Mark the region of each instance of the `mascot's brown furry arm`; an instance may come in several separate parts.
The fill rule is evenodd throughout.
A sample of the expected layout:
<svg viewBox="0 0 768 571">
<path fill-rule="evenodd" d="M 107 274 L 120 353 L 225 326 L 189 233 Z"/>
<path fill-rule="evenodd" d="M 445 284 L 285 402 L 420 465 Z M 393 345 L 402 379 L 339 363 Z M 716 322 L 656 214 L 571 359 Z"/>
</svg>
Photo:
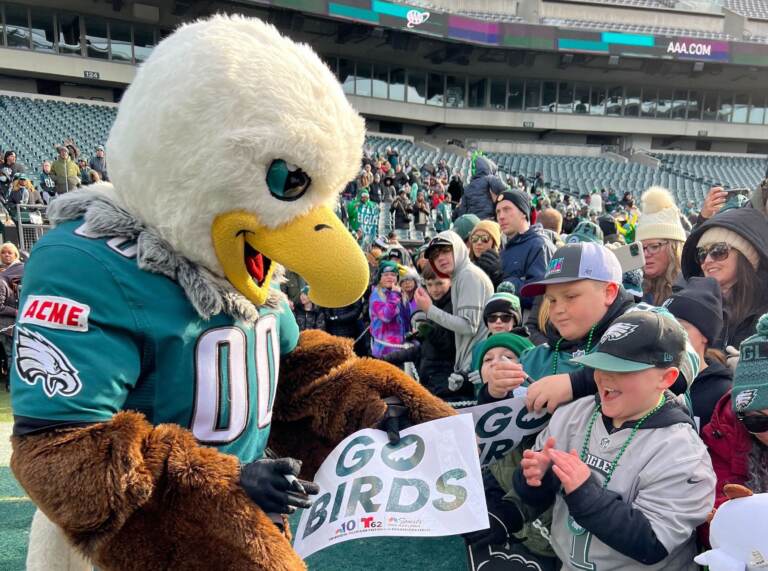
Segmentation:
<svg viewBox="0 0 768 571">
<path fill-rule="evenodd" d="M 453 414 L 451 409 L 394 366 L 354 356 L 350 342 L 317 331 L 300 334 L 287 302 L 273 283 L 285 266 L 307 280 L 312 301 L 323 307 L 343 307 L 361 298 L 368 285 L 368 265 L 359 247 L 331 209 L 342 188 L 359 171 L 365 124 L 352 108 L 332 73 L 309 47 L 296 44 L 257 19 L 218 17 L 181 27 L 154 49 L 123 97 L 107 145 L 112 180 L 58 197 L 48 210 L 55 227 L 38 242 L 25 271 L 11 376 L 14 419 L 12 471 L 39 509 L 31 529 L 28 570 L 58 571 L 73 545 L 102 570 L 157 569 L 297 570 L 305 567 L 274 520 L 309 501 L 288 492 L 286 474 L 299 472 L 295 461 L 264 459 L 267 442 L 280 456 L 303 460 L 303 477 L 310 478 L 329 451 L 348 434 L 405 412 L 415 424 Z"/>
<path fill-rule="evenodd" d="M 304 569 L 304 564 L 269 517 L 255 506 L 238 484 L 239 461 L 212 448 L 201 447 L 189 432 L 176 425 L 152 426 L 137 413 L 121 412 L 110 422 L 13 439 L 12 469 L 32 499 L 96 565 L 104 569 L 244 569 L 287 570 Z M 348 434 L 360 429 L 375 426 L 386 408 L 382 397 L 399 396 L 409 409 L 411 422 L 418 423 L 454 414 L 453 410 L 396 368 L 376 360 L 355 358 L 349 342 L 318 331 L 303 332 L 299 346 L 282 361 L 270 445 L 281 455 L 304 460 L 303 473 L 310 477 L 331 449 Z"/>
</svg>

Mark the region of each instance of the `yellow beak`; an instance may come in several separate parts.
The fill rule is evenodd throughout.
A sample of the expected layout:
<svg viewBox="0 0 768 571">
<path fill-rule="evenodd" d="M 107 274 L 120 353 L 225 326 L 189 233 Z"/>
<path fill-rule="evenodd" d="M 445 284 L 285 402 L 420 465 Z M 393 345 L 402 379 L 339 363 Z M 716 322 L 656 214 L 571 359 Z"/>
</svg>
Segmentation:
<svg viewBox="0 0 768 571">
<path fill-rule="evenodd" d="M 360 248 L 333 212 L 328 207 L 320 207 L 275 229 L 266 228 L 252 213 L 240 210 L 219 215 L 212 224 L 212 236 L 216 255 L 224 270 L 226 278 L 241 293 L 256 305 L 263 305 L 268 298 L 275 262 L 300 275 L 309 285 L 311 301 L 323 307 L 340 307 L 351 304 L 362 296 L 368 285 L 368 264 Z"/>
</svg>

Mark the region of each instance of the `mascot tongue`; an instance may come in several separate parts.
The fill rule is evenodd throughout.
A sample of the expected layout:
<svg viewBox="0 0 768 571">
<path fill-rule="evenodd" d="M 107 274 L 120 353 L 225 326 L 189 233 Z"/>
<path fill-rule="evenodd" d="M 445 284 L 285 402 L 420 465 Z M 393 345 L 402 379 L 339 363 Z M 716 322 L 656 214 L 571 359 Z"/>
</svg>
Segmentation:
<svg viewBox="0 0 768 571">
<path fill-rule="evenodd" d="M 263 281 L 265 274 L 264 256 L 246 244 L 245 253 L 245 262 L 246 268 L 249 274 L 260 286 Z"/>
</svg>

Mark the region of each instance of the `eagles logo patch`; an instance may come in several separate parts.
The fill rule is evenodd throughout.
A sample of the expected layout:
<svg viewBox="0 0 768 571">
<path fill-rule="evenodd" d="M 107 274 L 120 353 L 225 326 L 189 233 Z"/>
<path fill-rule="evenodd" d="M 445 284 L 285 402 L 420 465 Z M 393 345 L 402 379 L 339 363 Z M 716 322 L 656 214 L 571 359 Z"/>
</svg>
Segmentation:
<svg viewBox="0 0 768 571">
<path fill-rule="evenodd" d="M 58 395 L 69 397 L 76 395 L 83 387 L 77 371 L 66 357 L 57 347 L 41 334 L 18 326 L 15 347 L 15 365 L 20 378 L 29 385 L 35 385 L 39 380 L 46 396 L 51 397 Z"/>
<path fill-rule="evenodd" d="M 739 392 L 735 397 L 734 402 L 734 406 L 737 412 L 741 412 L 747 409 L 748 406 L 753 402 L 757 395 L 757 389 L 747 389 Z"/>
<path fill-rule="evenodd" d="M 600 343 L 615 341 L 625 338 L 634 332 L 639 326 L 635 324 L 623 323 L 616 323 L 611 325 L 601 338 Z"/>
</svg>

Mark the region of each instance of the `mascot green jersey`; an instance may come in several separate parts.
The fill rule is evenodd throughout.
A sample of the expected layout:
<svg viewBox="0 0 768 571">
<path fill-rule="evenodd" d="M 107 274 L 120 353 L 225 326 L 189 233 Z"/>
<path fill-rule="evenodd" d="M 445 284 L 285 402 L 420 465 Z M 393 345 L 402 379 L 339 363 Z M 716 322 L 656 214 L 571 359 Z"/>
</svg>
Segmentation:
<svg viewBox="0 0 768 571">
<path fill-rule="evenodd" d="M 109 420 L 118 410 L 140 410 L 152 424 L 174 423 L 189 429 L 197 440 L 249 461 L 260 458 L 267 440 L 277 384 L 280 356 L 293 350 L 300 336 L 290 308 L 261 308 L 255 324 L 241 322 L 223 313 L 204 321 L 190 305 L 180 285 L 164 276 L 140 270 L 136 263 L 136 241 L 122 238 L 90 238 L 83 230 L 82 220 L 61 224 L 38 243 L 28 265 L 15 338 L 15 365 L 12 369 L 13 403 L 17 433 L 57 425 L 62 426 Z M 94 354 L 94 345 L 102 349 Z"/>
</svg>

